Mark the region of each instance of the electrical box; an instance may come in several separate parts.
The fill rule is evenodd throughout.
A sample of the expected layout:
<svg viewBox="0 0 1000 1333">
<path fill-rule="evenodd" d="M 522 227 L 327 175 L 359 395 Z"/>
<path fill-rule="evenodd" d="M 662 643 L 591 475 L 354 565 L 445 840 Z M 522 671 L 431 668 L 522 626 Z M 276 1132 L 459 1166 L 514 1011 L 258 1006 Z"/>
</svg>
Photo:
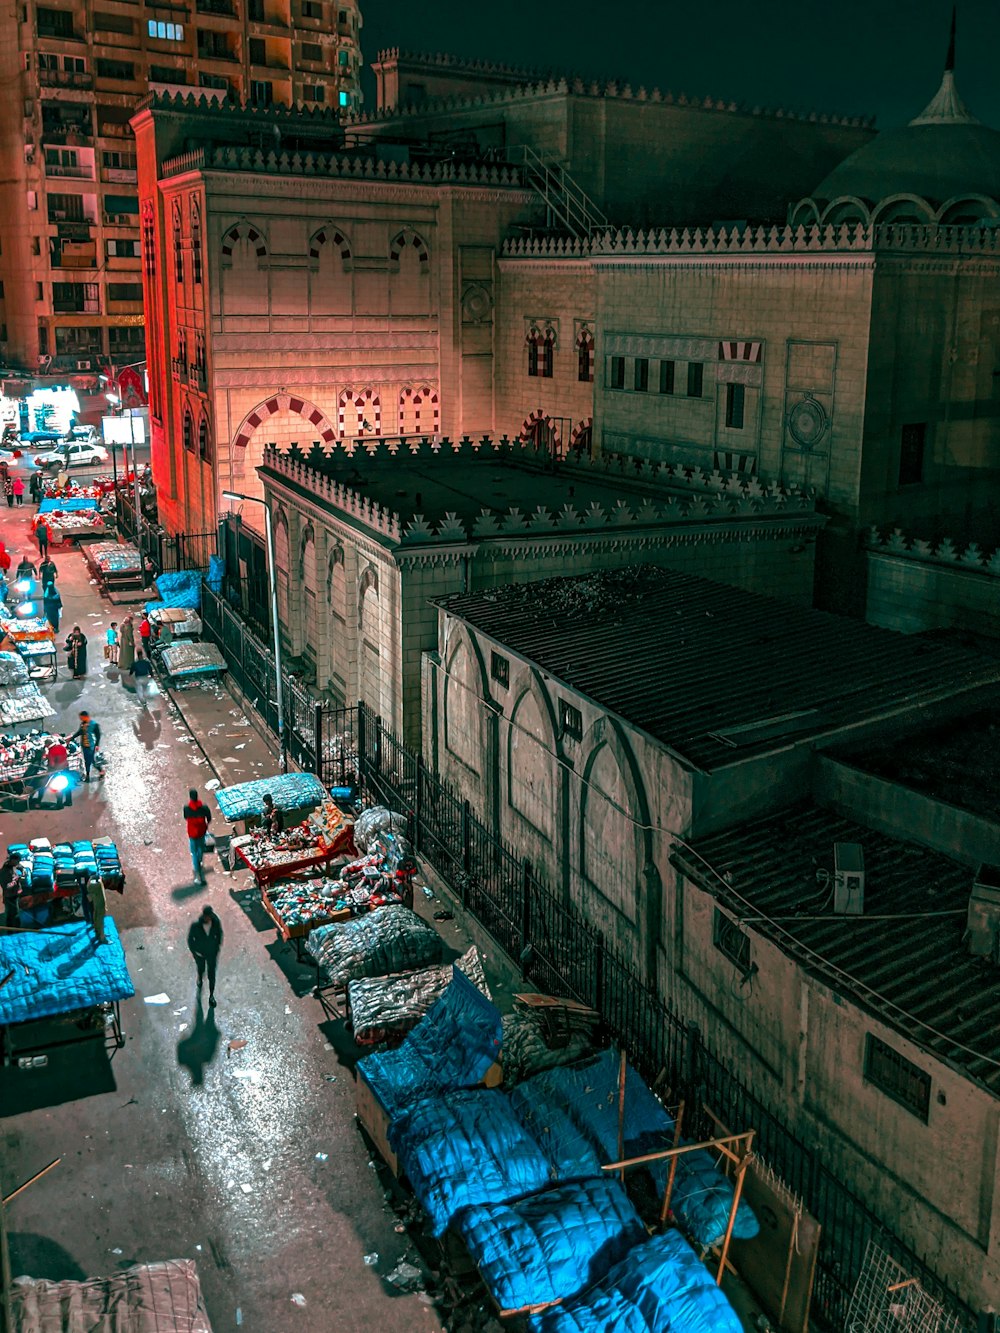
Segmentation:
<svg viewBox="0 0 1000 1333">
<path fill-rule="evenodd" d="M 864 910 L 865 872 L 863 846 L 855 843 L 838 843 L 834 844 L 834 910 L 836 914 L 851 915 L 862 915 Z"/>
</svg>

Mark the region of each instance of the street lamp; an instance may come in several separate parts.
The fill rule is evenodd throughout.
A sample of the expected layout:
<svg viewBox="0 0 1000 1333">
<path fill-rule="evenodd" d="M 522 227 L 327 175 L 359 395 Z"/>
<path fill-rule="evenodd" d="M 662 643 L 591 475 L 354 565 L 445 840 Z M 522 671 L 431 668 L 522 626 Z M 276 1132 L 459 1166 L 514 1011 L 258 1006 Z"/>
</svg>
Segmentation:
<svg viewBox="0 0 1000 1333">
<path fill-rule="evenodd" d="M 265 499 L 225 489 L 222 493 L 223 499 L 262 504 L 264 509 L 273 638 L 277 712 L 277 730 L 279 749 L 279 764 L 281 773 L 287 770 L 284 740 L 284 718 L 280 647 L 280 634 L 275 559 L 272 523 L 270 506 Z"/>
</svg>

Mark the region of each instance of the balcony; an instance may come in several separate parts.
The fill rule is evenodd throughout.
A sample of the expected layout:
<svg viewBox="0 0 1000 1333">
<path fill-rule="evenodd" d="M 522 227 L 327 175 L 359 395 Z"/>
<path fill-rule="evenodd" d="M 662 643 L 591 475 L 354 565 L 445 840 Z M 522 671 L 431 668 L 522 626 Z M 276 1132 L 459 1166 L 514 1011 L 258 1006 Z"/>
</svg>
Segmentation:
<svg viewBox="0 0 1000 1333">
<path fill-rule="evenodd" d="M 45 172 L 47 177 L 55 177 L 86 180 L 94 180 L 94 168 L 89 165 L 77 165 L 45 162 Z"/>
<path fill-rule="evenodd" d="M 235 17 L 235 10 L 231 0 L 196 0 L 196 12 L 201 15 L 208 15 L 224 17 Z"/>
<path fill-rule="evenodd" d="M 225 46 L 216 47 L 199 44 L 198 51 L 198 58 L 204 60 L 221 61 L 236 63 L 238 58 Z"/>
<path fill-rule="evenodd" d="M 53 309 L 55 313 L 85 313 L 100 314 L 100 301 L 92 298 L 53 298 Z"/>
<path fill-rule="evenodd" d="M 262 61 L 258 60 L 251 60 L 252 76 L 280 75 L 289 73 L 289 65 L 272 56 Z"/>
<path fill-rule="evenodd" d="M 48 69 L 39 69 L 38 74 L 39 84 L 43 87 L 69 88 L 86 90 L 93 87 L 93 76 L 88 72 L 83 72 Z"/>
<path fill-rule="evenodd" d="M 96 244 L 92 241 L 75 241 L 59 237 L 49 239 L 50 263 L 53 268 L 74 269 L 93 269 L 97 268 Z"/>
<path fill-rule="evenodd" d="M 90 127 L 82 128 L 77 125 L 43 120 L 42 133 L 42 138 L 45 144 L 71 147 L 78 146 L 89 146 L 93 141 Z"/>
<path fill-rule="evenodd" d="M 85 38 L 71 28 L 63 28 L 59 25 L 53 26 L 39 22 L 37 30 L 38 39 L 77 42 L 83 42 Z"/>
<path fill-rule="evenodd" d="M 272 29 L 284 34 L 290 29 L 290 22 L 286 16 L 265 11 L 263 7 L 250 4 L 247 17 L 252 31 L 259 29 Z"/>
<path fill-rule="evenodd" d="M 98 132 L 100 137 L 115 138 L 132 138 L 132 131 L 130 125 L 124 123 L 110 122 L 100 123 Z"/>
</svg>

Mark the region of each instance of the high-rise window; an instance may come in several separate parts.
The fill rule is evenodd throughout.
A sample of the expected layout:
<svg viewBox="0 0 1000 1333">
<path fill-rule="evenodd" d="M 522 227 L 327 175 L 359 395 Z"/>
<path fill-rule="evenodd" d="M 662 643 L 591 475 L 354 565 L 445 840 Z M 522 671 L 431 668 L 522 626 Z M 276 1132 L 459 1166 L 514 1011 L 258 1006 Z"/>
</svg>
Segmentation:
<svg viewBox="0 0 1000 1333">
<path fill-rule="evenodd" d="M 147 23 L 147 31 L 149 37 L 156 40 L 175 41 L 184 41 L 184 29 L 182 24 L 160 21 L 150 18 Z"/>
<path fill-rule="evenodd" d="M 725 426 L 730 429 L 743 429 L 744 425 L 745 401 L 745 385 L 731 383 L 726 386 Z"/>
<path fill-rule="evenodd" d="M 582 330 L 577 339 L 578 363 L 578 382 L 593 382 L 594 376 L 594 338 L 588 330 Z"/>
<path fill-rule="evenodd" d="M 703 372 L 704 368 L 702 363 L 693 362 L 688 364 L 687 373 L 687 397 L 701 398 L 703 394 Z"/>
<path fill-rule="evenodd" d="M 200 212 L 196 203 L 192 203 L 190 216 L 191 226 L 192 274 L 194 284 L 201 285 L 203 276 L 202 237 L 200 217 Z"/>
<path fill-rule="evenodd" d="M 343 108 L 350 106 L 350 95 L 345 91 L 341 91 L 339 94 L 339 105 Z"/>
<path fill-rule="evenodd" d="M 348 66 L 349 62 L 349 52 L 345 49 L 341 49 L 338 53 L 338 64 L 342 67 Z"/>
<path fill-rule="evenodd" d="M 98 78 L 116 81 L 127 82 L 135 81 L 135 69 L 134 64 L 130 62 L 97 58 L 96 63 L 96 73 Z"/>
<path fill-rule="evenodd" d="M 252 80 L 250 87 L 251 97 L 250 99 L 253 104 L 259 106 L 267 106 L 272 104 L 273 100 L 273 89 L 272 84 L 268 81 L 264 81 Z"/>
<path fill-rule="evenodd" d="M 304 43 L 301 48 L 301 58 L 305 61 L 313 63 L 323 63 L 323 52 L 322 47 L 317 44 L 311 43 Z"/>
</svg>

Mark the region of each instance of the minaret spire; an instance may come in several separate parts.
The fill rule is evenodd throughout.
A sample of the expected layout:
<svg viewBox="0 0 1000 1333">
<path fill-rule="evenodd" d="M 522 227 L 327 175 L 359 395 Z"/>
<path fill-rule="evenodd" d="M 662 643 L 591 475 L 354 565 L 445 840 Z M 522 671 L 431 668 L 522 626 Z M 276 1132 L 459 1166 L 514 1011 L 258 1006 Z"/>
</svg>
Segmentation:
<svg viewBox="0 0 1000 1333">
<path fill-rule="evenodd" d="M 955 82 L 956 34 L 957 2 L 952 7 L 949 44 L 940 88 L 926 108 L 909 123 L 913 125 L 970 124 L 975 125 L 980 123 L 967 109 L 958 94 Z"/>
<path fill-rule="evenodd" d="M 950 34 L 949 46 L 945 64 L 945 72 L 955 72 L 956 40 L 957 2 L 952 7 Z"/>
</svg>

